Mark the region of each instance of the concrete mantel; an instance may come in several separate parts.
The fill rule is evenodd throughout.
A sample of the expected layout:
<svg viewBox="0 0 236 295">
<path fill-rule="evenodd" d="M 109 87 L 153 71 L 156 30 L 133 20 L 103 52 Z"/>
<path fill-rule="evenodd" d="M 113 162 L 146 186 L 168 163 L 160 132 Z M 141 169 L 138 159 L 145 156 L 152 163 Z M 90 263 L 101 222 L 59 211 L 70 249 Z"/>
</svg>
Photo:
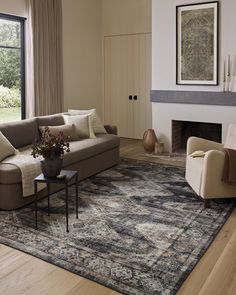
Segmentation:
<svg viewBox="0 0 236 295">
<path fill-rule="evenodd" d="M 151 102 L 172 103 L 190 104 L 213 105 L 232 106 L 236 106 L 236 92 L 217 92 L 211 91 L 213 92 L 207 91 L 187 91 L 165 90 L 151 90 Z"/>
</svg>

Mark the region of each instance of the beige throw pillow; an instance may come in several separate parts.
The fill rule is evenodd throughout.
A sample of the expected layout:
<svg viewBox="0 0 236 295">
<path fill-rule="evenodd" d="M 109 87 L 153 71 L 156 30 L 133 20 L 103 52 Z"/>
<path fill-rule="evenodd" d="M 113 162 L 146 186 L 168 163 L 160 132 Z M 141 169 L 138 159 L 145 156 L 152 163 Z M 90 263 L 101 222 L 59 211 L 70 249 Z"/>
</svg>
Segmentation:
<svg viewBox="0 0 236 295">
<path fill-rule="evenodd" d="M 0 132 L 0 163 L 3 160 L 7 157 L 15 154 L 16 152 L 16 150 L 6 137 L 3 135 L 1 131 Z"/>
<path fill-rule="evenodd" d="M 60 133 L 58 132 L 63 132 L 64 136 L 69 140 L 67 141 L 75 141 L 79 140 L 79 135 L 78 137 L 77 131 L 75 125 L 71 124 L 73 125 L 68 125 L 50 126 L 40 126 L 39 129 L 42 135 L 45 130 L 45 127 L 48 127 L 52 135 L 56 136 Z"/>
<path fill-rule="evenodd" d="M 205 152 L 201 150 L 196 150 L 198 151 L 194 151 L 190 156 L 194 158 L 197 157 L 204 157 L 205 156 Z"/>
<path fill-rule="evenodd" d="M 97 133 L 107 133 L 96 111 L 96 109 L 84 110 L 77 110 L 69 109 L 68 112 L 72 115 L 79 115 L 88 114 L 92 114 L 92 124 L 95 135 Z"/>
<path fill-rule="evenodd" d="M 78 135 L 81 138 L 96 138 L 96 137 L 93 130 L 92 123 L 92 119 L 91 115 L 87 114 L 83 115 L 75 115 L 73 116 L 69 115 L 65 115 L 63 116 L 66 124 L 74 124 Z"/>
</svg>

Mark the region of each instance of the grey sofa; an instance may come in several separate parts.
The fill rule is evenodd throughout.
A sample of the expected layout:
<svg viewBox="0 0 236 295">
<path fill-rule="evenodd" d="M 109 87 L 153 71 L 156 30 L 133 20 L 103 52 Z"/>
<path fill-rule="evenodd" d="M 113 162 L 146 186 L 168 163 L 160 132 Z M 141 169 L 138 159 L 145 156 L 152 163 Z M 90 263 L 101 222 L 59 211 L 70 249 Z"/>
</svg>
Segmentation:
<svg viewBox="0 0 236 295">
<path fill-rule="evenodd" d="M 95 139 L 85 139 L 73 142 L 70 143 L 70 153 L 64 155 L 63 164 L 63 169 L 77 170 L 79 173 L 79 181 L 99 172 L 109 168 L 115 165 L 119 162 L 119 146 L 120 142 L 118 137 L 116 136 L 117 132 L 116 127 L 107 125 L 105 128 L 109 134 L 97 134 Z M 62 114 L 55 114 L 55 115 L 39 117 L 5 124 L 0 124 L 0 131 L 3 133 L 16 149 L 23 150 L 28 148 L 35 140 L 40 138 L 38 127 L 41 126 L 57 126 L 65 124 Z M 21 173 L 20 169 L 13 165 L 0 163 L 0 209 L 9 210 L 19 208 L 34 201 L 34 196 L 23 197 L 22 192 Z M 46 194 L 46 190 L 41 190 L 38 197 L 44 197 Z M 59 186 L 52 187 L 52 191 L 60 190 Z"/>
</svg>

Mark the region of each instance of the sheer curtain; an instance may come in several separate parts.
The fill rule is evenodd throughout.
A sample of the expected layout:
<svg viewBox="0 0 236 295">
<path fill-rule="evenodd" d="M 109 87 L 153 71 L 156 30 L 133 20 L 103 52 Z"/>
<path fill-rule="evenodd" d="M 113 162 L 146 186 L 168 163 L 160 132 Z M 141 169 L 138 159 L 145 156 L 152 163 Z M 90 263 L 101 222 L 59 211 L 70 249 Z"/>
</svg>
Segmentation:
<svg viewBox="0 0 236 295">
<path fill-rule="evenodd" d="M 28 0 L 28 15 L 27 38 L 27 52 L 26 56 L 27 64 L 27 115 L 29 117 L 33 116 L 46 115 L 61 112 L 63 109 L 63 74 L 62 39 L 62 4 L 61 0 Z"/>
</svg>

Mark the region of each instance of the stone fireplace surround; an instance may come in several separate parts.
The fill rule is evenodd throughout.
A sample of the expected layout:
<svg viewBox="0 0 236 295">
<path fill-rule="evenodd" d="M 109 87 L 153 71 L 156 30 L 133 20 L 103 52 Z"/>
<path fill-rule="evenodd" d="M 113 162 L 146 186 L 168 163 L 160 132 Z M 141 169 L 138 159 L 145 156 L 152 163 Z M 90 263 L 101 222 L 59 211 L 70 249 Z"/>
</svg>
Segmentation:
<svg viewBox="0 0 236 295">
<path fill-rule="evenodd" d="M 231 123 L 236 123 L 236 93 L 234 92 L 229 93 L 217 92 L 174 91 L 165 91 L 151 90 L 152 114 L 152 125 L 159 140 L 164 142 L 164 146 L 165 152 L 172 152 L 172 120 L 181 121 L 209 123 L 222 124 L 222 142 L 224 143 L 227 133 L 228 125 Z"/>
</svg>

